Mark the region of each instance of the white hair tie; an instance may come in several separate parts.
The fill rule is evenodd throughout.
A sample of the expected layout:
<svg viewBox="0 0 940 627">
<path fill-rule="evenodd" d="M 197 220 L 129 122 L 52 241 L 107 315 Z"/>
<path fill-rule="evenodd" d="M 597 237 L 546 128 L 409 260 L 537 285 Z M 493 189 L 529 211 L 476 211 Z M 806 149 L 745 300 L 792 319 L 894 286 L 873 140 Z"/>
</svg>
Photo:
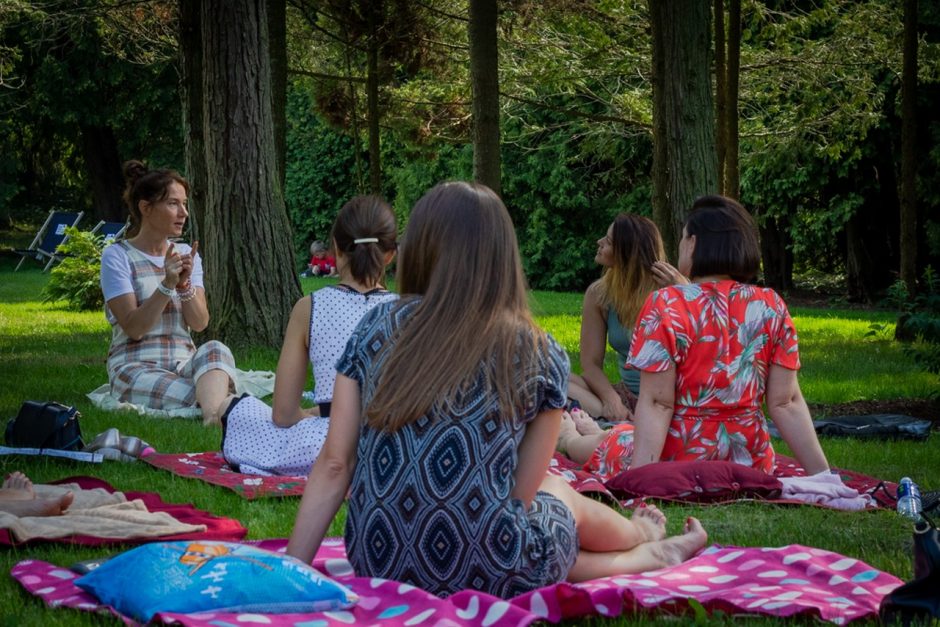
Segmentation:
<svg viewBox="0 0 940 627">
<path fill-rule="evenodd" d="M 369 243 L 378 243 L 378 238 L 372 237 L 362 238 L 354 239 L 353 244 Z"/>
</svg>

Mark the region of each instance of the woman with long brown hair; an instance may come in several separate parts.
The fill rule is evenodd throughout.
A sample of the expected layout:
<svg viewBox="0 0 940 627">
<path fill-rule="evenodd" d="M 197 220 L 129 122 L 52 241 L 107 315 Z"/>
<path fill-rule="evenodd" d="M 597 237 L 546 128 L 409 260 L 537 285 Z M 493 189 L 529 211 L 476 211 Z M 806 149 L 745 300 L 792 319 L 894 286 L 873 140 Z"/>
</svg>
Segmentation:
<svg viewBox="0 0 940 627">
<path fill-rule="evenodd" d="M 684 277 L 666 262 L 662 239 L 656 226 L 649 218 L 623 213 L 618 215 L 598 243 L 595 261 L 604 268 L 602 277 L 590 285 L 584 294 L 580 342 L 581 375 L 572 374 L 568 393 L 588 414 L 615 422 L 630 420 L 639 392 L 639 371 L 626 364 L 637 314 L 650 293 L 665 285 L 686 282 Z M 604 371 L 604 361 L 608 344 L 615 350 L 620 381 L 612 384 Z"/>
<path fill-rule="evenodd" d="M 525 282 L 512 223 L 500 198 L 485 186 L 461 182 L 439 184 L 415 204 L 399 253 L 398 286 L 403 298 L 398 304 L 381 304 L 363 317 L 337 365 L 330 430 L 320 455 L 310 475 L 287 551 L 307 563 L 313 558 L 347 492 L 346 548 L 356 574 L 402 581 L 443 596 L 472 587 L 504 598 L 563 580 L 580 581 L 607 575 L 657 568 L 687 559 L 705 544 L 706 534 L 698 522 L 690 518 L 683 535 L 665 538 L 665 516 L 655 508 L 643 508 L 629 520 L 605 505 L 581 496 L 559 477 L 547 475 L 565 404 L 569 366 L 566 352 L 535 325 L 528 308 Z"/>
</svg>

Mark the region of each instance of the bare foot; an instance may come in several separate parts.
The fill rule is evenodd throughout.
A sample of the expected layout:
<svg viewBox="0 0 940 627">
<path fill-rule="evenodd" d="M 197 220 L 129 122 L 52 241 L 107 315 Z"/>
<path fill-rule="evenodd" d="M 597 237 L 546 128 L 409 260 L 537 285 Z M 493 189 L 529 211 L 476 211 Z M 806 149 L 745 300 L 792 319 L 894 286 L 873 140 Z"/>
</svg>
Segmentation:
<svg viewBox="0 0 940 627">
<path fill-rule="evenodd" d="M 571 411 L 571 418 L 579 434 L 584 435 L 589 435 L 601 433 L 603 430 L 591 416 L 579 408 L 576 408 Z"/>
<path fill-rule="evenodd" d="M 31 500 L 35 498 L 32 482 L 28 477 L 19 471 L 15 471 L 8 476 L 4 481 L 0 490 L 0 500 Z"/>
<path fill-rule="evenodd" d="M 27 500 L 0 501 L 0 511 L 7 512 L 19 517 L 31 516 L 36 517 L 55 516 L 62 515 L 74 501 L 74 494 L 70 491 L 56 497 L 42 498 L 35 498 Z"/>
<path fill-rule="evenodd" d="M 556 450 L 566 455 L 567 453 L 569 442 L 580 437 L 575 424 L 570 413 L 565 410 L 562 414 L 562 420 L 556 446 Z"/>
<path fill-rule="evenodd" d="M 630 520 L 640 529 L 641 534 L 645 536 L 644 542 L 653 542 L 663 540 L 666 536 L 666 515 L 654 505 L 647 505 L 636 508 Z"/>
<path fill-rule="evenodd" d="M 707 540 L 707 534 L 699 521 L 693 517 L 689 517 L 686 522 L 683 534 L 667 538 L 654 544 L 647 545 L 654 549 L 655 553 L 663 560 L 664 566 L 673 566 L 688 560 L 703 548 Z"/>
</svg>

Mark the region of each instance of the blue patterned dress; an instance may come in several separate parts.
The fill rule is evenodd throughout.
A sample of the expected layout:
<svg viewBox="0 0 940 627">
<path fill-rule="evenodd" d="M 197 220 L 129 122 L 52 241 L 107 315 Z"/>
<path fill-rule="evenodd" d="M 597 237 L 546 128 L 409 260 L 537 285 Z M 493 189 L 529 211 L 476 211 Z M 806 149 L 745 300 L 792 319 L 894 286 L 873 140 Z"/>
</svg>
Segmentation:
<svg viewBox="0 0 940 627">
<path fill-rule="evenodd" d="M 348 556 L 357 574 L 403 581 L 443 597 L 469 587 L 504 598 L 564 580 L 579 551 L 573 516 L 563 503 L 546 492 L 538 492 L 528 512 L 520 501 L 511 497 L 520 444 L 528 423 L 542 410 L 565 407 L 569 363 L 566 354 L 551 337 L 545 350 L 540 355 L 537 375 L 517 383 L 533 391 L 534 404 L 507 421 L 500 416 L 497 397 L 486 394 L 482 376 L 443 411 L 439 408 L 395 432 L 376 431 L 363 423 L 358 446 L 358 460 L 351 483 L 345 535 Z M 416 300 L 402 305 L 384 304 L 367 313 L 350 339 L 336 371 L 359 382 L 363 407 L 368 405 L 374 394 L 375 377 L 389 352 L 379 355 L 380 349 L 413 312 Z"/>
</svg>

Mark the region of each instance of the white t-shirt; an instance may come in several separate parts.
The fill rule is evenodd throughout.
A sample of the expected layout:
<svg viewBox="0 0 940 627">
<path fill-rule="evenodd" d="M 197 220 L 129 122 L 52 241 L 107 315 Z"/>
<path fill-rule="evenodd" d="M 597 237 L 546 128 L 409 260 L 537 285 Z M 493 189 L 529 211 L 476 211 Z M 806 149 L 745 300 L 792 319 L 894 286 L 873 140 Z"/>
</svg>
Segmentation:
<svg viewBox="0 0 940 627">
<path fill-rule="evenodd" d="M 130 263 L 122 244 L 116 243 L 110 245 L 104 249 L 101 259 L 101 267 L 100 282 L 105 302 L 122 295 L 134 292 Z M 194 261 L 191 277 L 192 287 L 204 288 L 203 279 L 203 269 L 201 259 L 197 251 Z M 164 255 L 155 256 L 140 252 L 158 267 L 162 268 L 164 264 Z M 192 249 L 188 244 L 176 243 L 175 250 L 182 254 L 188 254 Z"/>
</svg>

